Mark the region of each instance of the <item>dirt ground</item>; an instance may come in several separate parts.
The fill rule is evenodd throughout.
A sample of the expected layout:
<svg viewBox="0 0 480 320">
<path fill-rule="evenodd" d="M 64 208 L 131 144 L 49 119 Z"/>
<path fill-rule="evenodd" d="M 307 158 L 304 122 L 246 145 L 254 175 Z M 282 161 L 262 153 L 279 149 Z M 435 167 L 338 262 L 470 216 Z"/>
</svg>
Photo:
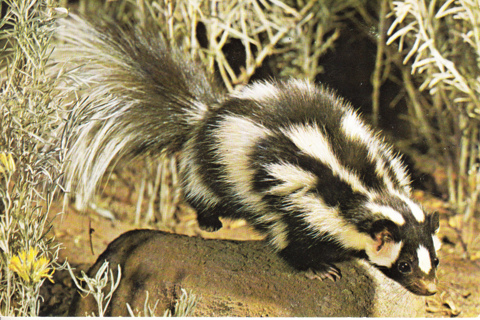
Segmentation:
<svg viewBox="0 0 480 320">
<path fill-rule="evenodd" d="M 480 313 L 480 241 L 477 237 L 480 229 L 478 223 L 471 223 L 466 226 L 461 226 L 461 218 L 454 217 L 445 203 L 437 199 L 428 196 L 424 192 L 418 191 L 414 195 L 428 211 L 437 210 L 441 215 L 440 238 L 443 244 L 439 253 L 440 263 L 438 271 L 440 291 L 435 296 L 427 298 L 425 307 L 429 317 L 478 317 Z M 109 210 L 113 212 L 120 219 L 110 220 L 102 217 L 92 211 L 85 213 L 80 213 L 68 206 L 65 213 L 53 219 L 53 234 L 58 242 L 62 243 L 63 248 L 60 253 L 60 262 L 67 260 L 74 267 L 77 274 L 82 270 L 87 270 L 111 241 L 126 231 L 138 228 L 153 228 L 148 225 L 134 226 L 132 217 L 128 213 L 134 212 L 134 205 L 117 194 L 115 201 L 111 202 Z M 174 224 L 160 228 L 168 231 L 183 234 L 200 236 L 210 238 L 247 240 L 262 238 L 243 222 L 226 222 L 224 228 L 217 232 L 211 233 L 204 232 L 199 229 L 195 219 L 195 213 L 190 209 L 184 207 Z M 57 270 L 54 275 L 55 283 L 45 282 L 41 293 L 45 300 L 41 308 L 41 316 L 64 316 L 68 309 L 71 298 L 75 290 L 69 274 L 64 270 Z M 52 212 L 52 217 L 57 212 L 61 212 L 62 208 L 59 203 Z"/>
</svg>

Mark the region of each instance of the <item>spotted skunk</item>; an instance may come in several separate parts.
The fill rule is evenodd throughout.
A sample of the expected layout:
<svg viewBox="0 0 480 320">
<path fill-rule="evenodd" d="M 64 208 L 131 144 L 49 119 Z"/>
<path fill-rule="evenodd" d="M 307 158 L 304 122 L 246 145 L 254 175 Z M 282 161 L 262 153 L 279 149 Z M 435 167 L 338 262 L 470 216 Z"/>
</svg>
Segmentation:
<svg viewBox="0 0 480 320">
<path fill-rule="evenodd" d="M 56 56 L 65 60 L 59 66 L 72 69 L 72 79 L 76 79 L 82 99 L 71 112 L 68 126 L 74 130 L 68 154 L 70 187 L 75 183 L 86 201 L 92 196 L 99 180 L 113 161 L 123 156 L 133 156 L 148 152 L 180 152 L 179 170 L 185 199 L 197 211 L 199 226 L 213 231 L 222 227 L 220 217 L 245 219 L 257 230 L 266 236 L 268 243 L 285 261 L 311 278 L 341 278 L 341 272 L 334 264 L 353 258 L 363 258 L 410 291 L 419 295 L 430 295 L 436 292 L 436 277 L 439 219 L 437 214 L 426 214 L 412 198 L 409 176 L 399 156 L 366 124 L 346 101 L 324 86 L 298 80 L 255 82 L 232 94 L 225 94 L 205 72 L 203 68 L 174 48 L 170 48 L 158 33 L 131 28 L 123 29 L 110 22 L 95 23 L 73 16 L 60 23 L 58 37 L 64 44 L 58 47 Z"/>
</svg>

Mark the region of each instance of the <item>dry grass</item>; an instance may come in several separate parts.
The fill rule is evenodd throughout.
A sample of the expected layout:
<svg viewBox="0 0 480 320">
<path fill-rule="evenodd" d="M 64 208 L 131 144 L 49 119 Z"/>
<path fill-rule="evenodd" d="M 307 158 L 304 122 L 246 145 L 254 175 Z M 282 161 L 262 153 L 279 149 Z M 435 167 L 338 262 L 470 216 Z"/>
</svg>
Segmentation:
<svg viewBox="0 0 480 320">
<path fill-rule="evenodd" d="M 479 133 L 480 115 L 480 25 L 480 0 L 449 0 L 444 2 L 411 0 L 393 2 L 391 14 L 394 20 L 388 31 L 388 45 L 397 45 L 404 62 L 411 70 L 404 69 L 403 76 L 406 90 L 410 99 L 411 119 L 420 137 L 428 141 L 431 156 L 440 159 L 440 163 L 447 168 L 449 200 L 456 211 L 464 215 L 464 221 L 469 221 L 477 210 L 480 190 L 480 137 Z"/>
<path fill-rule="evenodd" d="M 54 20 L 65 12 L 61 9 L 56 7 L 54 1 L 17 0 L 0 1 L 6 13 L 1 21 L 2 27 L 0 35 L 4 45 L 0 53 L 1 60 L 0 103 L 0 263 L 0 314 L 4 316 L 38 316 L 40 304 L 39 291 L 42 284 L 58 267 L 57 260 L 59 245 L 48 237 L 49 226 L 47 215 L 62 172 L 64 150 L 56 144 L 60 137 L 51 136 L 61 120 L 62 95 L 55 93 L 56 78 L 47 75 L 46 68 L 51 50 L 51 39 L 54 28 Z"/>
</svg>

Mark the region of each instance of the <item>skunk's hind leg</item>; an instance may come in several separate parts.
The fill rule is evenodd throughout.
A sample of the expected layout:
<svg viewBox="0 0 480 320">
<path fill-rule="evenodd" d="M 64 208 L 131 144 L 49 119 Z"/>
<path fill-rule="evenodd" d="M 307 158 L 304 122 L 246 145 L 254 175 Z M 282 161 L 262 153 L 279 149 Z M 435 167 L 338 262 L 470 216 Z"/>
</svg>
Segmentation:
<svg viewBox="0 0 480 320">
<path fill-rule="evenodd" d="M 222 228 L 223 225 L 218 216 L 212 215 L 212 213 L 207 211 L 208 212 L 197 210 L 197 220 L 199 224 L 199 226 L 202 230 L 210 232 L 214 232 L 217 231 Z"/>
<path fill-rule="evenodd" d="M 200 229 L 210 232 L 214 232 L 222 228 L 223 224 L 219 219 L 223 214 L 224 210 L 218 205 L 214 205 L 206 206 L 203 202 L 190 199 L 187 198 L 186 200 L 192 208 L 196 210 L 197 215 L 197 219 Z"/>
</svg>

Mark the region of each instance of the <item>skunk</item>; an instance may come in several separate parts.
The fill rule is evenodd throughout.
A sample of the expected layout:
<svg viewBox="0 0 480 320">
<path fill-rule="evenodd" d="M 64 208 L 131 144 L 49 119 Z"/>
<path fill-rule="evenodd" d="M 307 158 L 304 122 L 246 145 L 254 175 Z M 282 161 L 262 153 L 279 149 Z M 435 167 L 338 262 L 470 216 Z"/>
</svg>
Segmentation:
<svg viewBox="0 0 480 320">
<path fill-rule="evenodd" d="M 69 147 L 67 175 L 70 187 L 76 185 L 85 202 L 93 195 L 97 184 L 109 165 L 120 157 L 147 153 L 180 152 L 179 171 L 185 200 L 197 211 L 199 226 L 213 232 L 223 226 L 219 217 L 244 219 L 265 236 L 271 247 L 289 264 L 312 278 L 336 280 L 342 276 L 335 264 L 353 258 L 363 258 L 416 295 L 431 295 L 437 291 L 436 279 L 439 219 L 438 214 L 426 214 L 411 197 L 410 180 L 403 162 L 373 129 L 364 123 L 349 103 L 324 86 L 297 80 L 255 82 L 232 94 L 225 93 L 205 71 L 203 67 L 177 49 L 169 47 L 159 33 L 132 28 L 121 28 L 113 22 L 90 22 L 74 16 L 61 21 L 57 33 L 59 41 L 56 56 L 60 58 L 58 65 L 71 70 L 72 85 L 78 85 L 79 102 L 70 112 L 69 128 L 74 130 Z"/>
</svg>

